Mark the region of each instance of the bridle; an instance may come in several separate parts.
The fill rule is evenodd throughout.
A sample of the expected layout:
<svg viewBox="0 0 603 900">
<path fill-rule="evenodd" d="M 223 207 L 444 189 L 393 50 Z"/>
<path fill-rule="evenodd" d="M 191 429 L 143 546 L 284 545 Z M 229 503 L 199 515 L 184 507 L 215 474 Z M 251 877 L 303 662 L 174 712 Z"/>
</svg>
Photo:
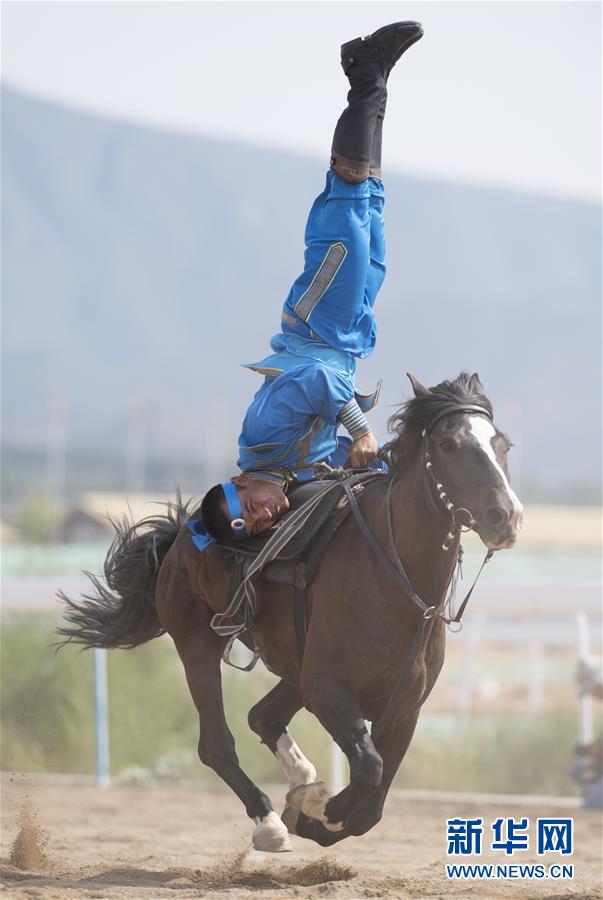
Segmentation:
<svg viewBox="0 0 603 900">
<path fill-rule="evenodd" d="M 444 512 L 451 520 L 451 527 L 442 544 L 442 549 L 448 552 L 457 534 L 474 530 L 477 523 L 472 513 L 467 508 L 455 506 L 444 487 L 443 483 L 439 480 L 434 471 L 432 458 L 429 449 L 430 433 L 437 423 L 447 416 L 456 413 L 473 413 L 485 416 L 493 423 L 493 416 L 485 407 L 474 404 L 465 404 L 449 403 L 442 407 L 431 420 L 428 426 L 422 430 L 421 435 L 423 443 L 423 458 L 424 468 L 429 477 L 430 484 L 434 489 L 437 500 Z M 463 522 L 458 518 L 461 513 L 466 515 L 467 521 Z"/>
<path fill-rule="evenodd" d="M 403 666 L 393 691 L 379 719 L 372 728 L 371 735 L 376 738 L 387 727 L 389 714 L 398 695 L 399 690 L 413 667 L 424 645 L 424 633 L 427 622 L 439 618 L 449 627 L 456 624 L 458 631 L 462 626 L 462 616 L 485 564 L 493 557 L 493 550 L 488 550 L 474 581 L 455 615 L 447 616 L 443 610 L 452 606 L 457 577 L 453 575 L 450 593 L 440 609 L 435 605 L 428 605 L 416 592 L 406 573 L 396 545 L 394 529 L 392 491 L 399 477 L 395 474 L 389 481 L 386 498 L 386 513 L 389 549 L 393 556 L 393 562 L 372 533 L 361 512 L 353 492 L 344 481 L 344 489 L 353 514 L 361 532 L 391 576 L 422 614 L 417 624 L 411 650 Z M 481 405 L 450 403 L 440 408 L 421 433 L 423 444 L 423 463 L 430 480 L 430 495 L 436 494 L 439 503 L 438 512 L 444 511 L 451 521 L 451 526 L 442 545 L 443 552 L 447 552 L 461 532 L 472 530 L 477 523 L 469 509 L 455 506 L 445 489 L 443 482 L 438 479 L 433 469 L 433 463 L 429 448 L 430 432 L 437 423 L 446 416 L 455 413 L 470 412 L 482 415 L 493 421 L 491 413 Z M 462 577 L 462 563 L 463 551 L 459 542 L 457 562 L 459 573 Z M 425 689 L 416 706 L 421 706 L 430 692 Z M 461 513 L 466 514 L 469 520 L 463 523 L 458 518 Z"/>
<path fill-rule="evenodd" d="M 389 548 L 394 558 L 393 562 L 370 530 L 359 508 L 353 492 L 345 482 L 343 486 L 352 511 L 362 534 L 373 549 L 388 572 L 422 613 L 425 620 L 437 617 L 442 619 L 446 624 L 461 624 L 461 616 L 484 566 L 492 557 L 494 551 L 489 549 L 474 582 L 455 617 L 448 617 L 434 605 L 429 605 L 419 597 L 408 578 L 397 548 L 394 531 L 392 493 L 399 476 L 393 475 L 389 482 L 386 498 L 386 513 Z M 440 505 L 438 512 L 444 511 L 451 521 L 451 527 L 442 544 L 442 549 L 447 552 L 458 535 L 473 528 L 477 523 L 470 511 L 463 507 L 457 507 L 450 498 L 443 485 L 433 471 L 433 463 L 429 449 L 430 432 L 437 423 L 446 416 L 454 413 L 471 412 L 487 416 L 493 422 L 492 415 L 485 407 L 474 404 L 449 403 L 443 406 L 433 417 L 430 422 L 422 431 L 424 468 L 437 495 Z M 464 523 L 458 520 L 459 513 L 467 513 L 468 521 Z M 462 549 L 459 545 L 458 567 L 462 567 Z"/>
</svg>

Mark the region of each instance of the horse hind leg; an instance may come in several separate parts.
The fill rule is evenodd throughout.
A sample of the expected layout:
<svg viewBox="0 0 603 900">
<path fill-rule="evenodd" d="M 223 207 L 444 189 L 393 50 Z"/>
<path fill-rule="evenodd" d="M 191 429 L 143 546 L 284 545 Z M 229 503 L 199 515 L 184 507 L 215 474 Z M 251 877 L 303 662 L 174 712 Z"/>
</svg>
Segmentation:
<svg viewBox="0 0 603 900">
<path fill-rule="evenodd" d="M 220 667 L 223 643 L 211 630 L 209 624 L 210 613 L 197 600 L 180 608 L 187 613 L 180 616 L 178 622 L 169 629 L 184 667 L 189 688 L 200 717 L 199 756 L 202 762 L 212 768 L 242 801 L 249 816 L 256 824 L 253 836 L 253 846 L 259 850 L 277 852 L 291 849 L 288 833 L 286 828 L 272 806 L 270 799 L 248 777 L 239 766 L 234 739 L 228 728 L 224 712 Z"/>
<path fill-rule="evenodd" d="M 316 778 L 316 770 L 312 763 L 307 759 L 289 733 L 287 727 L 292 718 L 302 707 L 303 703 L 299 689 L 282 679 L 269 693 L 250 710 L 248 718 L 249 726 L 268 747 L 278 760 L 287 778 L 290 789 L 314 782 Z"/>
</svg>

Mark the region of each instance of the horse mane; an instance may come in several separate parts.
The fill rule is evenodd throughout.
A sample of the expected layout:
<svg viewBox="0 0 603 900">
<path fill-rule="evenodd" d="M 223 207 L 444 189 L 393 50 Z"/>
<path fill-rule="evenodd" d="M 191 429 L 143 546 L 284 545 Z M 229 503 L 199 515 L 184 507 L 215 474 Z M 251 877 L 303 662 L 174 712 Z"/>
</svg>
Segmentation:
<svg viewBox="0 0 603 900">
<path fill-rule="evenodd" d="M 463 371 L 453 380 L 447 380 L 427 389 L 428 393 L 422 393 L 405 402 L 398 411 L 389 418 L 387 425 L 389 432 L 393 434 L 392 439 L 382 447 L 382 453 L 389 462 L 391 467 L 398 471 L 405 469 L 415 457 L 423 429 L 427 427 L 440 410 L 451 403 L 470 404 L 481 406 L 492 416 L 493 412 L 491 403 L 485 394 L 477 374 L 471 375 Z"/>
</svg>

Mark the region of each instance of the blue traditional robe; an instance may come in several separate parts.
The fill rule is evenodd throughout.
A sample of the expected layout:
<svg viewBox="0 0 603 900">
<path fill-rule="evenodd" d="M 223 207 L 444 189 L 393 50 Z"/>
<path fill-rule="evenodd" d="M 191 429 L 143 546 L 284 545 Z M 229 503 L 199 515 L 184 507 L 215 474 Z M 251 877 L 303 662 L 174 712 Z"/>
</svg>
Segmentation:
<svg viewBox="0 0 603 900">
<path fill-rule="evenodd" d="M 336 434 L 342 423 L 355 438 L 369 429 L 362 414 L 376 404 L 380 386 L 371 395 L 359 396 L 354 387 L 356 360 L 370 355 L 377 339 L 373 305 L 385 274 L 385 247 L 383 235 L 383 183 L 373 177 L 351 185 L 329 170 L 324 190 L 312 205 L 305 232 L 306 245 L 304 270 L 294 283 L 284 305 L 281 320 L 282 331 L 271 340 L 272 355 L 246 367 L 266 376 L 247 411 L 240 436 L 238 466 L 248 472 L 287 467 L 302 481 L 314 477 L 314 465 L 323 461 L 332 466 L 344 465 L 352 439 Z"/>
<path fill-rule="evenodd" d="M 357 184 L 347 183 L 332 171 L 327 172 L 325 189 L 316 199 L 310 211 L 305 232 L 304 270 L 295 281 L 284 304 L 281 320 L 282 331 L 319 341 L 334 349 L 346 352 L 357 358 L 366 358 L 374 349 L 377 333 L 374 311 L 374 304 L 386 272 L 386 261 L 383 218 L 384 188 L 381 179 L 369 178 Z"/>
<path fill-rule="evenodd" d="M 380 386 L 370 395 L 357 394 L 354 385 L 355 361 L 350 355 L 318 343 L 291 335 L 278 334 L 272 339 L 271 346 L 277 352 L 247 367 L 265 376 L 264 381 L 247 410 L 239 439 L 239 467 L 246 472 L 286 467 L 294 471 L 299 481 L 314 477 L 313 465 L 323 461 L 334 467 L 345 464 L 351 442 L 351 438 L 337 434 L 342 418 L 342 412 L 357 409 L 365 412 L 377 403 Z"/>
</svg>

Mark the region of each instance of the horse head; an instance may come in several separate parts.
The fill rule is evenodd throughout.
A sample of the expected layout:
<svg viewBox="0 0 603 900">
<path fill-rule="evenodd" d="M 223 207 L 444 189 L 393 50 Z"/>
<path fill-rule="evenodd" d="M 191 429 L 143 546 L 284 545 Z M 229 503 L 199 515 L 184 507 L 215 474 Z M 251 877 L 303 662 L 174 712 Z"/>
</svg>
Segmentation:
<svg viewBox="0 0 603 900">
<path fill-rule="evenodd" d="M 522 523 L 523 506 L 510 485 L 507 456 L 512 445 L 509 437 L 494 425 L 492 405 L 485 394 L 477 373 L 470 375 L 463 372 L 455 379 L 427 388 L 410 375 L 414 396 L 389 421 L 395 436 L 386 447 L 395 470 L 400 473 L 413 465 L 419 466 L 426 485 L 428 503 L 458 527 L 462 526 L 475 530 L 488 548 L 494 550 L 513 547 Z"/>
</svg>

